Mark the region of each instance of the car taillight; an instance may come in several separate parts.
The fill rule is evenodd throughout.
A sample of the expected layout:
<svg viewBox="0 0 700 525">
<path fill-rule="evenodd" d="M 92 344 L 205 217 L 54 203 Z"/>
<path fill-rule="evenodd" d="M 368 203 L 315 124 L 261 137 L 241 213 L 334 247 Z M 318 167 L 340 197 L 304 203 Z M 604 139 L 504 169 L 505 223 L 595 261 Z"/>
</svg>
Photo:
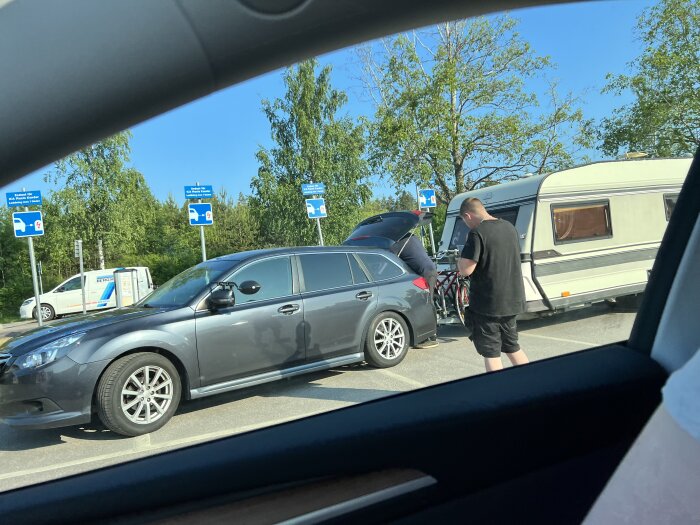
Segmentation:
<svg viewBox="0 0 700 525">
<path fill-rule="evenodd" d="M 429 285 L 427 281 L 424 277 L 418 277 L 412 281 L 413 284 L 419 288 L 423 290 L 429 290 Z"/>
</svg>

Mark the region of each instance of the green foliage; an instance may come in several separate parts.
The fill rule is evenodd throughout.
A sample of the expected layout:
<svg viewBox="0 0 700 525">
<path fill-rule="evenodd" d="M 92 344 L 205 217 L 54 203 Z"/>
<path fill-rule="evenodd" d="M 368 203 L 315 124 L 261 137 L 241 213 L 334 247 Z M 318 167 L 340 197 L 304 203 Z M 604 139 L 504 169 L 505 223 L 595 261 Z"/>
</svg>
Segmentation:
<svg viewBox="0 0 700 525">
<path fill-rule="evenodd" d="M 694 153 L 700 144 L 700 67 L 700 0 L 663 0 L 646 10 L 639 17 L 636 29 L 637 37 L 645 44 L 642 53 L 629 64 L 631 75 L 608 75 L 608 84 L 603 92 L 619 95 L 625 92 L 631 92 L 634 98 L 633 102 L 620 108 L 602 122 L 601 137 L 603 141 L 601 149 L 610 156 L 632 151 L 642 151 L 654 157 L 680 156 Z"/>
<path fill-rule="evenodd" d="M 435 30 L 398 36 L 384 41 L 383 53 L 366 46 L 361 52 L 368 83 L 376 105 L 376 122 L 371 125 L 372 165 L 381 174 L 389 178 L 399 187 L 416 183 L 435 185 L 439 202 L 447 203 L 458 193 L 469 190 L 487 181 L 508 179 L 532 170 L 543 171 L 574 163 L 575 149 L 590 145 L 590 131 L 574 95 L 558 96 L 555 85 L 551 85 L 546 106 L 542 108 L 535 93 L 526 90 L 525 81 L 542 75 L 549 66 L 549 58 L 537 56 L 516 31 L 517 21 L 504 15 L 497 18 L 480 18 L 443 24 Z"/>
<path fill-rule="evenodd" d="M 325 197 L 328 217 L 321 220 L 325 244 L 337 244 L 344 240 L 355 224 L 362 219 L 362 208 L 371 195 L 368 179 L 369 169 L 365 157 L 365 139 L 363 127 L 354 123 L 349 117 L 337 115 L 347 99 L 344 92 L 332 89 L 330 79 L 331 67 L 326 65 L 316 74 L 318 63 L 314 60 L 308 60 L 288 69 L 284 75 L 286 90 L 284 98 L 263 102 L 263 109 L 270 123 L 272 135 L 276 146 L 270 149 L 260 148 L 257 154 L 259 169 L 251 184 L 253 195 L 250 200 L 251 211 L 260 228 L 260 238 L 263 246 L 317 245 L 316 223 L 307 218 L 301 188 L 302 183 L 326 183 Z"/>
</svg>

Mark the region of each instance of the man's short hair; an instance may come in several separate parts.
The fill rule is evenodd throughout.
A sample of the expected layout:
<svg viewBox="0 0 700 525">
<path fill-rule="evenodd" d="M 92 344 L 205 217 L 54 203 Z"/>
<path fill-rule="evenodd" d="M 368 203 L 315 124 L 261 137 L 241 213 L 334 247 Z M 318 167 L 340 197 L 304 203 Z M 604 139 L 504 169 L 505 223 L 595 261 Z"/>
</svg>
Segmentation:
<svg viewBox="0 0 700 525">
<path fill-rule="evenodd" d="M 474 214 L 481 215 L 486 213 L 486 210 L 483 204 L 478 198 L 473 197 L 464 200 L 461 204 L 460 209 L 460 215 L 463 215 L 468 212 Z"/>
</svg>

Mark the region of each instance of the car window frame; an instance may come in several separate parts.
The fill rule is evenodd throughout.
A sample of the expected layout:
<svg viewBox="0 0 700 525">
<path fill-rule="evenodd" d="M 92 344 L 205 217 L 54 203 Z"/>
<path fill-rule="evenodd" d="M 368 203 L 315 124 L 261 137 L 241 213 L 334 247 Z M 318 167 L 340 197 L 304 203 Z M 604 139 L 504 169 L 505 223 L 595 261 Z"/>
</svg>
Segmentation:
<svg viewBox="0 0 700 525">
<path fill-rule="evenodd" d="M 285 257 L 290 259 L 292 275 L 292 294 L 275 298 L 270 298 L 258 300 L 248 301 L 244 303 L 235 302 L 231 309 L 258 304 L 262 304 L 268 301 L 276 301 L 289 298 L 294 297 L 299 295 L 299 280 L 293 254 L 287 253 L 285 254 L 277 254 L 258 257 L 254 259 L 244 261 L 233 267 L 227 275 L 220 281 L 225 282 L 232 282 L 236 273 L 243 270 L 252 265 L 258 263 L 268 260 Z M 216 291 L 223 287 L 217 285 L 193 303 L 196 304 L 195 310 L 198 312 L 209 310 L 207 303 L 210 296 Z M 234 291 L 234 298 L 242 293 Z"/>
<path fill-rule="evenodd" d="M 369 276 L 370 276 L 371 282 L 376 283 L 384 282 L 403 277 L 407 274 L 406 268 L 399 264 L 395 261 L 390 258 L 387 254 L 382 253 L 373 251 L 374 252 L 358 252 L 358 259 Z M 383 257 L 399 269 L 401 273 L 395 276 L 390 277 L 383 279 L 376 279 L 372 273 L 362 259 L 361 255 L 375 255 Z"/>
</svg>

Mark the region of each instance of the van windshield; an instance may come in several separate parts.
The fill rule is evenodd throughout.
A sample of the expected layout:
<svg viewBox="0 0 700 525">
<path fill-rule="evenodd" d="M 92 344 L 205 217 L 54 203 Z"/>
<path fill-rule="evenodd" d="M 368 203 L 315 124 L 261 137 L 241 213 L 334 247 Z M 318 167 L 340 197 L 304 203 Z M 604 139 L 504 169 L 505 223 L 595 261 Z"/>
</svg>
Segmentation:
<svg viewBox="0 0 700 525">
<path fill-rule="evenodd" d="M 209 285 L 214 282 L 232 267 L 232 261 L 207 261 L 182 272 L 168 281 L 142 300 L 136 306 L 147 308 L 156 307 L 181 307 L 187 305 Z"/>
</svg>

